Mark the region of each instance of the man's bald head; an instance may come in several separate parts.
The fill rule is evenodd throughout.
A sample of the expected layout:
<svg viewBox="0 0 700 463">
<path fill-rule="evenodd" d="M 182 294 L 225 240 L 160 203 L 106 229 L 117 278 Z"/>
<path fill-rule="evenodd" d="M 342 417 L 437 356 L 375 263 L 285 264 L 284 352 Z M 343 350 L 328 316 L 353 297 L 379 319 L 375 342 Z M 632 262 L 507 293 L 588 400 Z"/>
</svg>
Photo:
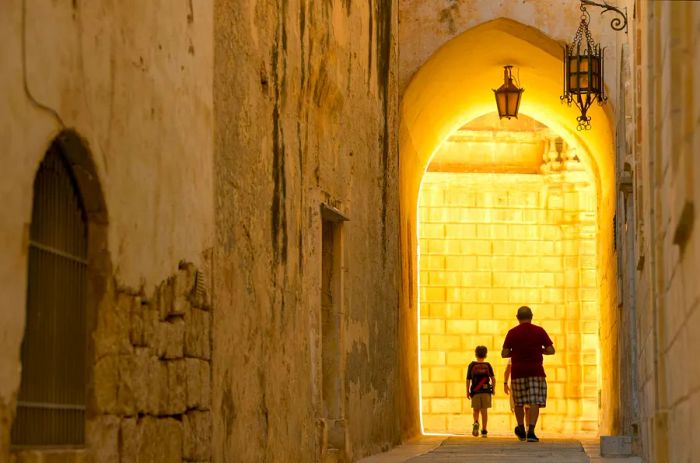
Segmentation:
<svg viewBox="0 0 700 463">
<path fill-rule="evenodd" d="M 531 309 L 527 306 L 522 306 L 518 309 L 516 317 L 520 321 L 531 321 L 533 317 L 533 314 Z"/>
</svg>

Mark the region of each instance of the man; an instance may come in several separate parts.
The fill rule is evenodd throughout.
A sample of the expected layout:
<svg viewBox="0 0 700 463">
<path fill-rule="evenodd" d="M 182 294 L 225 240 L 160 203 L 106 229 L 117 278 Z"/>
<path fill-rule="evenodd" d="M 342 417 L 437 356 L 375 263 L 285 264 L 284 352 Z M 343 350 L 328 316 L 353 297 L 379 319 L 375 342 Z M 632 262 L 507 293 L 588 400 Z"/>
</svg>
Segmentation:
<svg viewBox="0 0 700 463">
<path fill-rule="evenodd" d="M 540 442 L 535 433 L 535 427 L 539 414 L 539 409 L 546 406 L 547 387 L 546 378 L 543 366 L 543 355 L 553 355 L 555 350 L 551 340 L 544 329 L 531 323 L 533 316 L 532 310 L 526 306 L 521 306 L 516 313 L 519 324 L 508 332 L 503 345 L 502 358 L 512 358 L 511 389 L 515 406 L 514 410 L 518 425 L 515 429 L 515 433 L 520 441 Z M 525 405 L 529 405 L 528 414 L 528 428 L 526 433 L 524 423 Z"/>
</svg>

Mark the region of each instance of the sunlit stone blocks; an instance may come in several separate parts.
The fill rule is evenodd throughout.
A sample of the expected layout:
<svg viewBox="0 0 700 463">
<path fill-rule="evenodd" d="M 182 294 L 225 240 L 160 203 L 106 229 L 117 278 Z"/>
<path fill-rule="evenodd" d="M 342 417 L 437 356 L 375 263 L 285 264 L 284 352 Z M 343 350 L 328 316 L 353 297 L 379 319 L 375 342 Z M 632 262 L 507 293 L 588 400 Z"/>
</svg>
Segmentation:
<svg viewBox="0 0 700 463">
<path fill-rule="evenodd" d="M 519 305 L 530 304 L 535 314 L 535 321 L 548 331 L 557 348 L 557 355 L 544 358 L 549 387 L 548 405 L 540 423 L 544 432 L 596 432 L 598 411 L 599 288 L 596 264 L 595 215 L 590 214 L 590 206 L 595 203 L 594 191 L 583 171 L 575 188 L 540 175 L 506 174 L 461 174 L 428 172 L 425 177 L 419 208 L 420 315 L 422 420 L 426 432 L 468 433 L 471 422 L 471 409 L 465 393 L 466 366 L 474 358 L 474 348 L 480 344 L 486 345 L 497 376 L 497 391 L 491 411 L 489 428 L 492 433 L 511 432 L 515 423 L 511 413 L 508 398 L 503 391 L 503 376 L 506 363 L 499 355 L 507 330 L 516 325 L 515 314 Z"/>
</svg>

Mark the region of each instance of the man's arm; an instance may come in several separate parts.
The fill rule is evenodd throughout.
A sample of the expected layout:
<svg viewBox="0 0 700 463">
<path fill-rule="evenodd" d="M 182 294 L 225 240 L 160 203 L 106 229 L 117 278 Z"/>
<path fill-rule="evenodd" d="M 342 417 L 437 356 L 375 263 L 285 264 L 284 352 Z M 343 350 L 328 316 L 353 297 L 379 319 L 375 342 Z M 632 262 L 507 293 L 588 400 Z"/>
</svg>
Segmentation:
<svg viewBox="0 0 700 463">
<path fill-rule="evenodd" d="M 507 358 L 511 357 L 512 351 L 511 335 L 511 331 L 509 331 L 506 336 L 504 340 L 501 354 L 502 358 Z"/>
<path fill-rule="evenodd" d="M 551 339 L 548 335 L 544 329 L 541 330 L 542 334 L 543 334 L 542 345 L 545 346 L 543 352 L 544 355 L 552 355 L 556 352 L 555 351 L 552 340 Z"/>
<path fill-rule="evenodd" d="M 508 383 L 510 378 L 511 370 L 511 363 L 509 362 L 506 367 L 505 369 L 504 376 L 504 391 L 506 395 L 508 395 L 510 391 L 510 389 Z"/>
</svg>

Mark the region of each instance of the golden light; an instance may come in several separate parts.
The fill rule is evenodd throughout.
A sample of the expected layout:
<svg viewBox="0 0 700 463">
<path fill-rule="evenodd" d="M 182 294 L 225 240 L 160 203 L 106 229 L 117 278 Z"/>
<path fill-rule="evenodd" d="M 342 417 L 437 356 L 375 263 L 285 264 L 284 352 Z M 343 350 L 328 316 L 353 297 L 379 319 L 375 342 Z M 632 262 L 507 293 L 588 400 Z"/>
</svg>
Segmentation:
<svg viewBox="0 0 700 463">
<path fill-rule="evenodd" d="M 516 325 L 515 312 L 522 303 L 533 307 L 536 322 L 548 331 L 559 353 L 545 359 L 549 388 L 548 404 L 539 424 L 545 433 L 595 433 L 598 428 L 597 389 L 599 306 L 595 230 L 596 202 L 594 180 L 581 163 L 576 152 L 548 128 L 524 116 L 506 132 L 494 114 L 475 119 L 445 141 L 432 160 L 423 179 L 419 203 L 420 341 L 422 408 L 424 431 L 431 433 L 464 433 L 471 422 L 470 402 L 465 396 L 464 378 L 466 366 L 473 358 L 476 345 L 486 345 L 497 376 L 497 393 L 489 417 L 491 433 L 509 433 L 516 424 L 502 385 L 506 361 L 499 356 L 506 331 Z"/>
<path fill-rule="evenodd" d="M 445 44 L 421 67 L 403 93 L 399 134 L 402 242 L 402 335 L 405 345 L 415 349 L 415 356 L 408 358 L 402 373 L 416 388 L 407 392 L 406 413 L 421 422 L 424 431 L 459 429 L 459 416 L 465 415 L 463 373 L 476 345 L 483 335 L 502 380 L 503 364 L 497 357 L 501 333 L 514 324 L 514 310 L 539 290 L 539 304 L 532 303 L 537 318 L 557 337 L 561 349 L 551 365 L 554 377 L 550 398 L 577 393 L 576 400 L 561 399 L 543 414 L 543 425 L 560 426 L 562 432 L 595 423 L 602 434 L 612 428 L 612 404 L 602 403 L 598 410 L 598 390 L 612 387 L 607 373 L 613 346 L 601 346 L 593 323 L 599 323 L 600 332 L 607 334 L 611 317 L 606 313 L 616 297 L 611 223 L 614 215 L 614 145 L 610 119 L 601 106 L 591 106 L 590 113 L 600 122 L 582 135 L 569 122 L 577 116 L 576 109 L 559 103 L 562 62 L 560 45 L 532 28 L 507 19 L 499 19 L 475 27 Z M 467 123 L 493 111 L 493 98 L 486 92 L 474 92 L 475 88 L 489 88 L 494 74 L 502 71 L 502 64 L 527 55 L 527 63 L 518 63 L 521 80 L 528 82 L 528 97 L 521 102 L 519 116 L 536 115 L 536 119 L 563 140 L 562 144 L 574 150 L 587 177 L 588 196 L 575 190 L 562 193 L 559 207 L 539 207 L 544 197 L 540 190 L 530 192 L 537 207 L 530 210 L 520 205 L 521 213 L 535 214 L 532 223 L 509 223 L 496 221 L 495 216 L 518 214 L 514 203 L 477 208 L 475 201 L 493 201 L 497 194 L 479 199 L 474 192 L 455 193 L 454 182 L 435 182 L 435 172 L 426 172 L 431 160 L 449 144 L 449 138 Z M 554 216 L 584 212 L 567 209 L 565 202 L 574 198 L 594 213 L 594 225 L 586 225 L 594 239 L 565 239 Z M 577 247 L 589 267 L 568 273 L 567 254 Z M 538 248 L 551 246 L 564 255 L 534 255 Z M 486 241 L 507 254 L 480 254 Z M 514 231 L 532 237 L 527 245 L 509 237 Z M 534 272 L 500 270 L 515 265 L 541 270 Z M 444 188 L 440 202 L 431 192 L 440 185 Z M 492 145 L 483 156 L 498 156 L 499 149 Z M 443 222 L 422 222 L 426 212 Z M 491 308 L 482 312 L 469 305 L 484 303 Z M 577 319 L 574 315 L 573 300 L 581 301 Z M 447 199 L 467 202 L 459 207 L 450 206 Z M 550 240 L 548 233 L 561 233 L 561 239 Z M 516 265 L 507 256 L 515 248 Z M 497 400 L 496 409 L 503 412 L 504 403 Z M 477 272 L 489 272 L 489 282 Z M 460 59 L 468 49 L 470 60 Z M 504 200 L 516 201 L 515 192 Z M 593 279 L 596 291 L 587 285 Z M 551 297 L 564 302 L 546 302 Z M 522 185 L 512 191 L 525 192 Z M 496 420 L 489 428 L 499 429 Z M 452 238 L 455 232 L 466 238 Z M 596 373 L 602 364 L 602 375 Z"/>
</svg>

